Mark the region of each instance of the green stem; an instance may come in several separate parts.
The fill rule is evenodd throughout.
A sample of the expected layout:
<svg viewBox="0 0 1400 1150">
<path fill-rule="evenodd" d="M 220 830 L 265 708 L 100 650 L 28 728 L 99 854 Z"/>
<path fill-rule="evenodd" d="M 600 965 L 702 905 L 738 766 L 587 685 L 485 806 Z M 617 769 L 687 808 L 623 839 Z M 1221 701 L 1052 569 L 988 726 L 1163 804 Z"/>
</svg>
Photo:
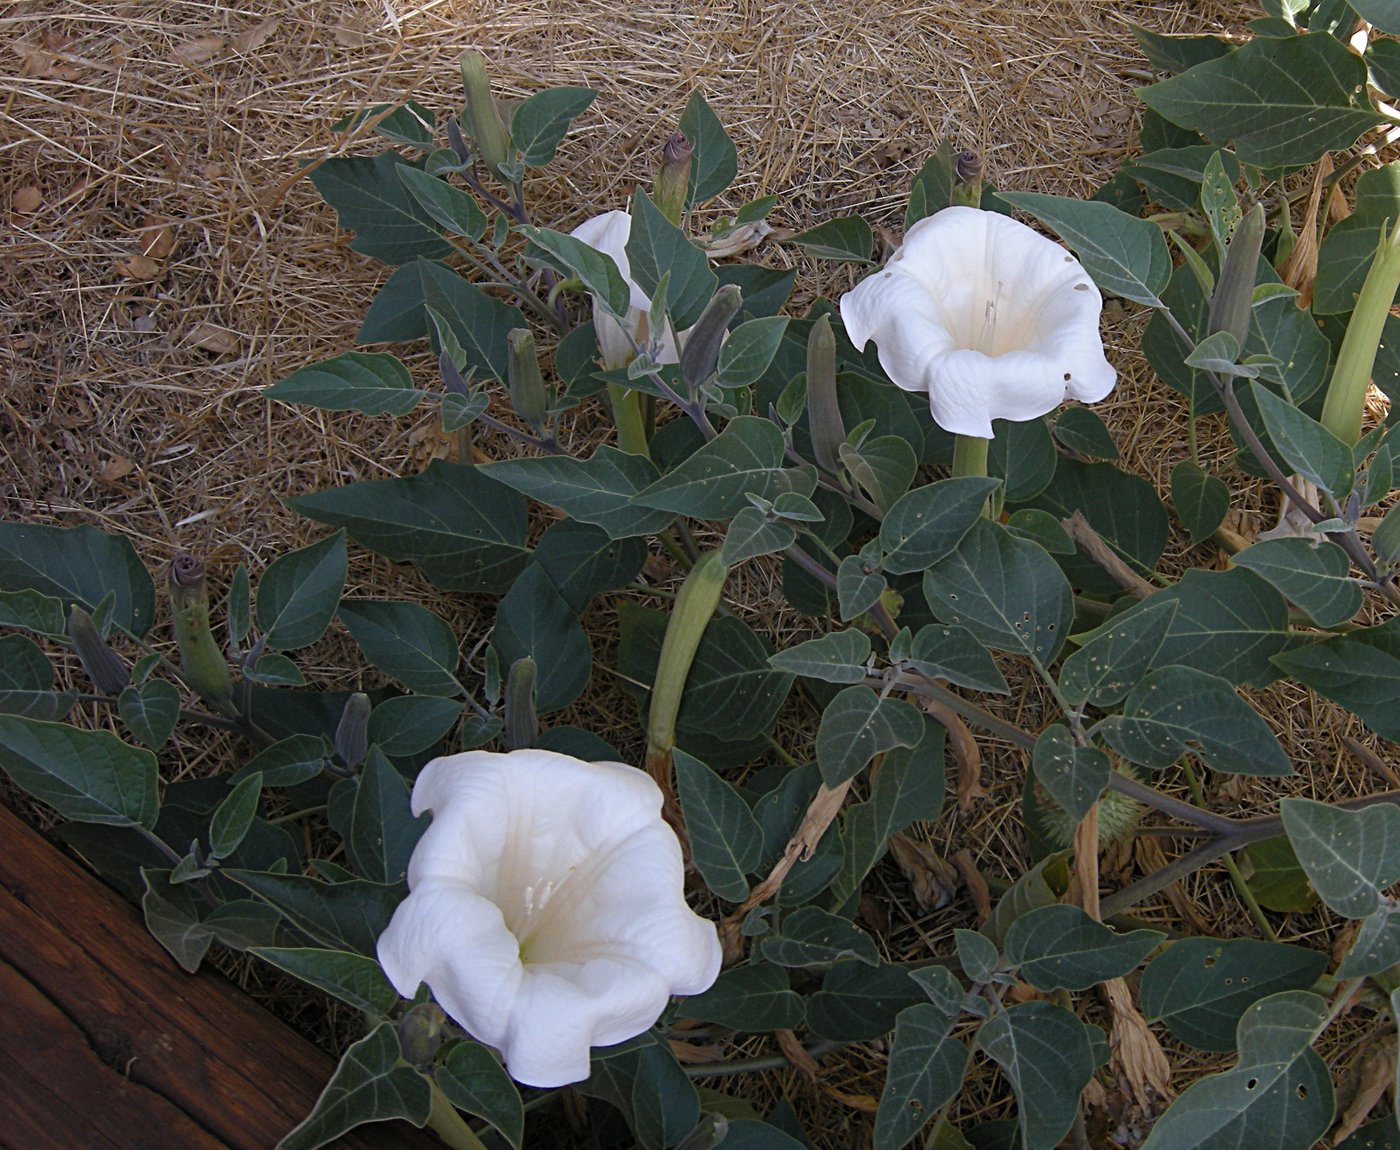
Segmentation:
<svg viewBox="0 0 1400 1150">
<path fill-rule="evenodd" d="M 952 472 L 954 477 L 972 476 L 985 477 L 987 473 L 988 451 L 991 440 L 974 436 L 956 435 L 955 439 Z"/>
<path fill-rule="evenodd" d="M 431 1107 L 427 1124 L 452 1150 L 486 1150 L 485 1145 L 471 1129 L 442 1091 L 435 1081 L 424 1076 L 430 1087 Z"/>
<path fill-rule="evenodd" d="M 1277 943 L 1278 937 L 1248 885 L 1232 853 L 1223 856 L 1223 861 L 1237 894 L 1245 906 L 1252 920 L 1267 941 Z M 1191 767 L 1189 759 L 1183 758 L 1182 763 L 1183 771 L 1196 804 L 1204 808 L 1207 803 L 1197 774 Z"/>
<path fill-rule="evenodd" d="M 641 404 L 641 393 L 616 384 L 608 384 L 608 396 L 618 434 L 619 447 L 626 453 L 649 458 L 649 447 Z"/>
</svg>

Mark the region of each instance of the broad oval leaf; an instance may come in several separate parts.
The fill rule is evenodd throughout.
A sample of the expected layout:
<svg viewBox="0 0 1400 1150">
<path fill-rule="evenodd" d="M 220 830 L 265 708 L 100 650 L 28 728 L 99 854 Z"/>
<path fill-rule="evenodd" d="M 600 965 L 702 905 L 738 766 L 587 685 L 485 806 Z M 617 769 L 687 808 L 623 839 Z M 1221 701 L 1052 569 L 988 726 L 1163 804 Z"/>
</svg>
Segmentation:
<svg viewBox="0 0 1400 1150">
<path fill-rule="evenodd" d="M 785 969 L 770 963 L 751 962 L 723 971 L 711 988 L 701 994 L 684 999 L 678 1009 L 679 1016 L 715 1023 L 749 1033 L 795 1028 L 802 1023 L 805 1011 L 803 999 L 790 988 L 790 979 Z"/>
<path fill-rule="evenodd" d="M 1352 920 L 1370 915 L 1380 905 L 1383 891 L 1400 880 L 1400 809 L 1388 803 L 1353 811 L 1306 799 L 1283 799 L 1281 809 L 1285 831 L 1314 889 L 1331 910 Z"/>
<path fill-rule="evenodd" d="M 1032 753 L 1032 765 L 1036 780 L 1044 787 L 1054 801 L 1077 822 L 1082 819 L 1107 789 L 1112 771 L 1108 757 L 1094 746 L 1077 746 L 1068 727 L 1057 723 L 1046 728 L 1037 739 Z"/>
<path fill-rule="evenodd" d="M 630 208 L 631 224 L 625 250 L 631 279 L 650 297 L 654 297 L 664 282 L 666 294 L 664 306 L 676 329 L 683 330 L 695 324 L 718 287 L 718 281 L 705 254 L 688 239 L 682 230 L 668 219 L 644 190 L 638 188 L 633 195 Z"/>
<path fill-rule="evenodd" d="M 425 694 L 453 697 L 465 693 L 456 678 L 460 655 L 456 637 L 445 620 L 420 605 L 410 602 L 347 598 L 339 604 L 337 614 L 372 665 L 411 690 Z"/>
<path fill-rule="evenodd" d="M 490 1123 L 517 1150 L 523 1145 L 525 1116 L 523 1104 L 518 1090 L 500 1062 L 490 1050 L 473 1041 L 463 1041 L 452 1046 L 439 1061 L 434 1072 L 434 1080 L 453 1105 Z"/>
<path fill-rule="evenodd" d="M 871 642 L 863 631 L 852 628 L 823 635 L 777 652 L 769 660 L 770 664 L 780 670 L 801 676 L 834 683 L 851 684 L 863 682 L 867 674 L 867 663 L 871 654 Z"/>
<path fill-rule="evenodd" d="M 1350 560 L 1340 546 L 1330 540 L 1293 537 L 1268 540 L 1256 543 L 1235 556 L 1233 562 L 1265 579 L 1305 612 L 1321 627 L 1337 626 L 1353 618 L 1362 606 L 1363 597 L 1359 583 L 1350 577 Z"/>
<path fill-rule="evenodd" d="M 371 713 L 368 728 L 368 741 L 379 745 L 384 754 L 397 758 L 414 756 L 432 747 L 446 736 L 461 716 L 465 705 L 461 700 L 427 695 L 403 695 L 388 698 L 377 704 Z"/>
<path fill-rule="evenodd" d="M 695 865 L 711 890 L 721 898 L 734 902 L 742 902 L 749 894 L 747 875 L 756 869 L 762 855 L 763 835 L 747 805 L 736 791 L 702 762 L 677 748 L 673 755 L 678 790 Z"/>
<path fill-rule="evenodd" d="M 573 121 L 592 104 L 597 94 L 594 90 L 581 87 L 561 86 L 543 90 L 530 96 L 517 105 L 511 118 L 510 131 L 511 144 L 520 154 L 520 162 L 529 167 L 543 167 L 552 162 L 558 145 L 568 131 Z"/>
<path fill-rule="evenodd" d="M 876 1116 L 874 1142 L 875 1150 L 899 1150 L 956 1095 L 962 1085 L 971 1052 L 950 1033 L 955 1017 L 931 1003 L 920 1003 L 904 1009 L 897 1018 L 885 1081 Z"/>
<path fill-rule="evenodd" d="M 710 108 L 699 90 L 691 93 L 678 125 L 693 150 L 686 203 L 688 208 L 704 203 L 726 189 L 737 174 L 737 153 L 734 145 L 718 118 Z"/>
<path fill-rule="evenodd" d="M 317 191 L 336 211 L 342 228 L 357 233 L 350 244 L 351 249 L 391 265 L 405 264 L 419 257 L 437 258 L 451 254 L 453 248 L 441 237 L 434 221 L 410 193 L 398 176 L 398 168 L 409 162 L 391 150 L 372 157 L 334 157 L 323 161 L 311 169 L 309 176 Z"/>
<path fill-rule="evenodd" d="M 1078 991 L 1130 973 L 1166 936 L 1162 932 L 1140 928 L 1122 935 L 1090 917 L 1081 909 L 1068 905 L 1054 905 L 1035 909 L 1017 919 L 1007 931 L 1004 947 L 1007 959 L 1019 967 L 1019 976 L 1042 991 L 1065 989 Z"/>
<path fill-rule="evenodd" d="M 313 644 L 323 635 L 335 613 L 344 585 L 348 565 L 344 531 L 338 532 L 312 545 L 280 556 L 269 565 L 258 582 L 255 599 L 257 619 L 267 646 L 275 651 L 293 650 Z"/>
<path fill-rule="evenodd" d="M 301 980 L 319 988 L 357 1009 L 383 1015 L 399 1002 L 399 997 L 375 959 L 344 951 L 305 947 L 256 947 L 249 952 Z"/>
<path fill-rule="evenodd" d="M 921 572 L 952 552 L 981 516 L 986 500 L 998 484 L 995 480 L 984 477 L 961 477 L 941 481 L 914 489 L 895 502 L 882 522 L 879 537 L 882 568 L 894 575 Z"/>
<path fill-rule="evenodd" d="M 1017 1097 L 1020 1129 L 1025 1150 L 1052 1150 L 1069 1130 L 1078 1111 L 1079 1094 L 1092 1076 L 1096 1064 L 1085 1025 L 1069 1011 L 1047 1002 L 1029 1002 L 1015 1005 L 995 1014 L 978 1029 L 977 1045 L 1001 1067 Z"/>
<path fill-rule="evenodd" d="M 902 700 L 882 699 L 869 687 L 855 685 L 846 688 L 835 696 L 823 712 L 816 739 L 817 763 L 827 786 L 833 788 L 853 777 L 877 754 L 898 747 L 913 747 L 923 738 L 923 720 L 915 708 Z"/>
<path fill-rule="evenodd" d="M 369 415 L 386 414 L 400 416 L 412 411 L 422 399 L 423 393 L 414 388 L 410 373 L 395 356 L 384 353 L 350 352 L 326 361 L 304 367 L 265 389 L 264 396 L 290 403 L 300 403 L 326 410 L 341 411 L 357 411 Z"/>
<path fill-rule="evenodd" d="M 808 1024 L 814 1034 L 836 1041 L 870 1041 L 880 1038 L 894 1028 L 901 1011 L 926 1001 L 923 990 L 903 967 L 888 964 L 872 967 L 854 960 L 846 960 L 835 964 L 827 973 L 820 990 L 807 1001 Z"/>
<path fill-rule="evenodd" d="M 523 657 L 534 657 L 538 670 L 536 685 L 536 708 L 542 714 L 560 710 L 575 700 L 586 685 L 592 669 L 592 651 L 588 636 L 543 569 L 533 563 L 522 573 L 498 606 L 491 642 L 505 669 Z"/>
<path fill-rule="evenodd" d="M 435 175 L 408 165 L 400 165 L 397 170 L 398 175 L 420 207 L 442 228 L 451 234 L 465 237 L 472 241 L 478 240 L 485 231 L 487 220 L 474 198 L 449 183 L 445 176 Z"/>
<path fill-rule="evenodd" d="M 1087 702 L 1099 707 L 1111 706 L 1123 700 L 1148 672 L 1164 641 L 1176 614 L 1178 604 L 1171 600 L 1158 601 L 1155 596 L 1144 608 L 1131 614 L 1117 616 L 1083 638 L 1083 646 L 1064 660 L 1059 679 L 1061 691 L 1072 705 Z"/>
</svg>

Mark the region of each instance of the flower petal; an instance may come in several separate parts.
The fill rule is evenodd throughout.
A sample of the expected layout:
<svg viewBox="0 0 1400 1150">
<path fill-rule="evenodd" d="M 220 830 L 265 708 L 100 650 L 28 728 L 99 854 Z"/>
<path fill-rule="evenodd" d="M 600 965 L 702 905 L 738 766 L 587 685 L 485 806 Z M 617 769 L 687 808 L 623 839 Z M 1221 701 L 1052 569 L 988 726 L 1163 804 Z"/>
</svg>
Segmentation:
<svg viewBox="0 0 1400 1150">
<path fill-rule="evenodd" d="M 476 1038 L 495 1047 L 505 1041 L 523 975 L 517 939 L 508 931 L 498 906 L 465 887 L 435 883 L 414 891 L 400 904 L 377 944 L 378 959 L 391 983 L 405 997 L 413 996 L 421 983 L 427 982 L 441 1007 Z"/>
<path fill-rule="evenodd" d="M 650 307 L 650 298 L 631 277 L 630 266 L 625 249 L 630 237 L 631 220 L 628 211 L 614 210 L 591 218 L 585 221 L 572 231 L 570 235 L 591 247 L 611 257 L 631 291 L 630 308 L 635 312 L 645 313 Z M 629 313 L 629 323 L 635 318 Z"/>
<path fill-rule="evenodd" d="M 606 955 L 580 964 L 529 964 L 512 1013 L 508 1034 L 500 1045 L 508 1070 L 515 1079 L 530 1086 L 557 1087 L 589 1077 L 590 1047 L 612 1045 L 640 1034 L 653 1024 L 667 1005 L 668 993 L 664 979 L 643 965 Z"/>
</svg>

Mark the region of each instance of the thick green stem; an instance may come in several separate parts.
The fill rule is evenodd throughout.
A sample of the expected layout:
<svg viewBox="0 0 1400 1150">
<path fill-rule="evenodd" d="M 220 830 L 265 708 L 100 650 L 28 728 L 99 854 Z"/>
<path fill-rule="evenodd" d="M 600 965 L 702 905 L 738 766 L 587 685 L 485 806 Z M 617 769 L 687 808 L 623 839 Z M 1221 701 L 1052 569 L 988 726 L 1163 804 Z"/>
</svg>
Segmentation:
<svg viewBox="0 0 1400 1150">
<path fill-rule="evenodd" d="M 648 727 L 647 769 L 663 788 L 663 793 L 669 793 L 669 767 L 675 740 L 675 724 L 685 683 L 701 639 L 719 603 L 729 568 L 717 549 L 702 556 L 689 573 L 677 597 L 664 638 L 651 698 Z"/>
<path fill-rule="evenodd" d="M 956 435 L 955 440 L 952 473 L 954 477 L 972 476 L 985 477 L 987 473 L 988 452 L 990 443 L 989 439 L 974 436 Z"/>
<path fill-rule="evenodd" d="M 619 446 L 625 453 L 649 457 L 649 447 L 642 410 L 640 393 L 616 384 L 608 384 L 609 401 L 618 435 Z"/>
<path fill-rule="evenodd" d="M 431 1108 L 427 1124 L 452 1150 L 486 1150 L 485 1145 L 467 1124 L 436 1083 L 431 1078 L 427 1078 L 431 1093 Z"/>
<path fill-rule="evenodd" d="M 1364 404 L 1385 322 L 1400 285 L 1400 223 L 1387 231 L 1383 225 L 1375 257 L 1368 272 L 1341 345 L 1321 415 L 1322 424 L 1345 443 L 1353 444 L 1359 439 Z"/>
</svg>

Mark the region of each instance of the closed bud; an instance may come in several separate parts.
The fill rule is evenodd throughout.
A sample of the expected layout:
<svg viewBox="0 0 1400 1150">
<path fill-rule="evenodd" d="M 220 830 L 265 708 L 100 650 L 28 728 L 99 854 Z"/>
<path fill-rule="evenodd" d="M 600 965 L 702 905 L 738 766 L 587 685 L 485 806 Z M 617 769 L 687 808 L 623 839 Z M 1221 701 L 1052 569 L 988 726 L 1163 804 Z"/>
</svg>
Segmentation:
<svg viewBox="0 0 1400 1150">
<path fill-rule="evenodd" d="M 417 1067 L 431 1066 L 444 1039 L 443 1029 L 446 1022 L 446 1015 L 436 1003 L 425 1002 L 413 1006 L 403 1014 L 397 1027 L 400 1050 L 405 1061 Z"/>
<path fill-rule="evenodd" d="M 679 363 L 682 379 L 692 394 L 714 373 L 729 324 L 739 311 L 742 299 L 741 292 L 737 285 L 727 284 L 718 289 L 695 325 L 686 336 Z"/>
<path fill-rule="evenodd" d="M 1236 225 L 1226 252 L 1222 268 L 1211 301 L 1208 324 L 1208 334 L 1226 332 L 1234 337 L 1240 348 L 1244 347 L 1249 334 L 1257 267 L 1265 231 L 1265 213 L 1262 205 L 1256 204 Z"/>
<path fill-rule="evenodd" d="M 181 674 L 187 686 L 208 703 L 218 706 L 226 705 L 232 697 L 232 680 L 227 663 L 211 631 L 208 592 L 203 561 L 188 553 L 181 553 L 172 560 L 167 570 L 167 588 L 171 604 L 175 632 L 181 660 Z"/>
<path fill-rule="evenodd" d="M 823 315 L 812 327 L 807 348 L 807 404 L 814 457 L 819 467 L 831 474 L 837 474 L 840 447 L 845 443 L 846 435 L 839 407 L 836 386 L 836 343 L 829 315 Z"/>
<path fill-rule="evenodd" d="M 510 400 L 517 414 L 538 432 L 542 431 L 548 408 L 549 395 L 541 373 L 533 334 L 528 329 L 518 328 L 510 331 L 508 338 L 509 351 L 508 364 L 508 388 Z"/>
<path fill-rule="evenodd" d="M 538 731 L 538 726 L 535 708 L 535 689 L 537 674 L 537 664 L 531 656 L 525 656 L 513 663 L 509 672 L 505 689 L 503 707 L 503 741 L 509 751 L 533 746 Z"/>
<path fill-rule="evenodd" d="M 954 165 L 954 172 L 957 182 L 952 190 L 952 204 L 980 208 L 982 190 L 983 160 L 978 153 L 969 149 L 965 149 L 957 154 Z"/>
<path fill-rule="evenodd" d="M 484 58 L 477 51 L 469 50 L 462 54 L 459 60 L 466 97 L 466 116 L 478 151 L 483 161 L 493 172 L 509 160 L 509 135 L 490 89 L 490 82 Z"/>
<path fill-rule="evenodd" d="M 130 682 L 129 669 L 101 635 L 88 611 L 74 603 L 69 614 L 68 633 L 81 663 L 89 677 L 101 693 L 111 696 L 119 694 Z"/>
<path fill-rule="evenodd" d="M 693 150 L 686 136 L 680 132 L 675 132 L 667 140 L 663 149 L 663 158 L 655 179 L 652 199 L 671 223 L 679 225 L 683 214 L 688 192 Z"/>
<path fill-rule="evenodd" d="M 369 697 L 360 691 L 350 695 L 346 702 L 334 736 L 333 744 L 337 755 L 347 767 L 356 768 L 364 761 L 368 748 L 368 723 L 372 706 Z"/>
</svg>

